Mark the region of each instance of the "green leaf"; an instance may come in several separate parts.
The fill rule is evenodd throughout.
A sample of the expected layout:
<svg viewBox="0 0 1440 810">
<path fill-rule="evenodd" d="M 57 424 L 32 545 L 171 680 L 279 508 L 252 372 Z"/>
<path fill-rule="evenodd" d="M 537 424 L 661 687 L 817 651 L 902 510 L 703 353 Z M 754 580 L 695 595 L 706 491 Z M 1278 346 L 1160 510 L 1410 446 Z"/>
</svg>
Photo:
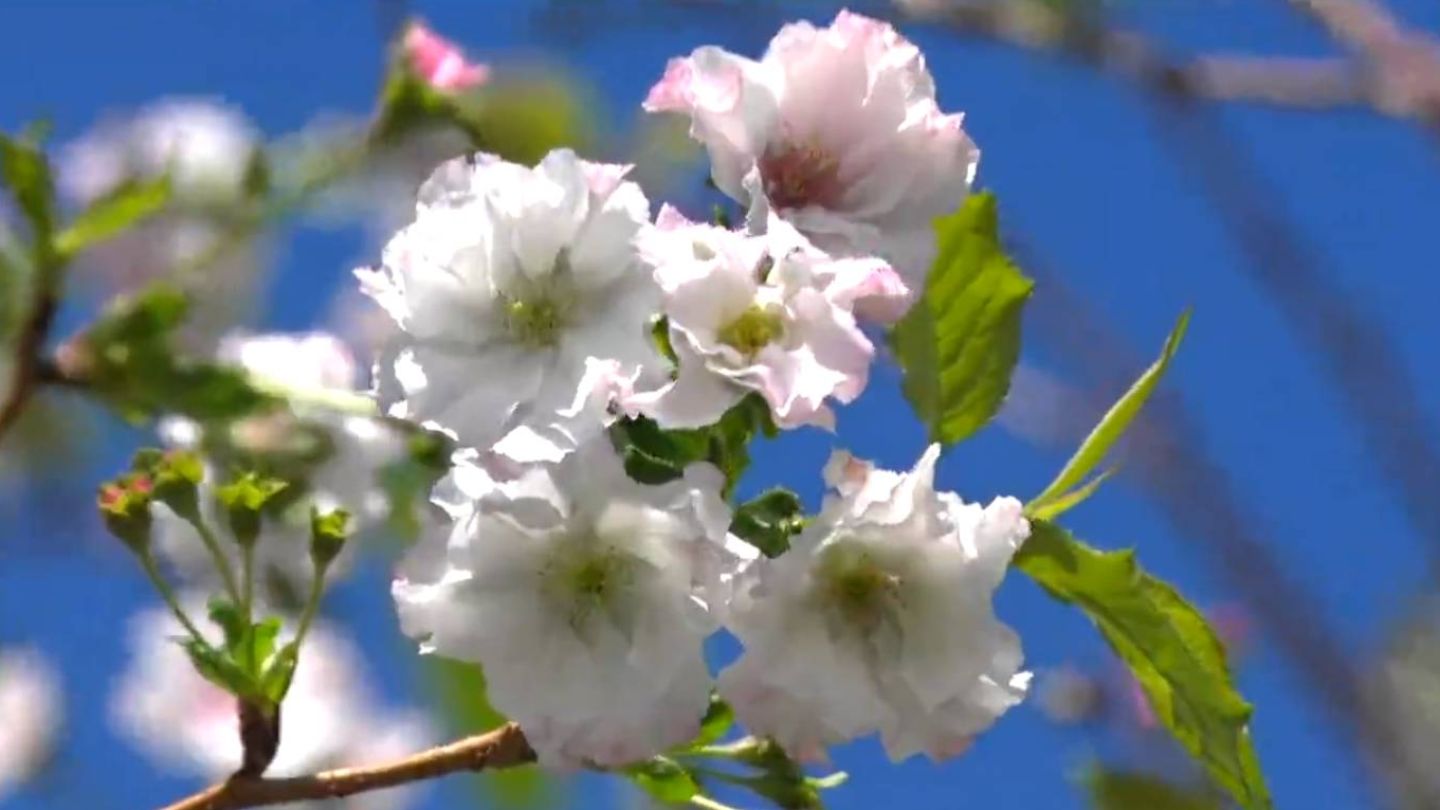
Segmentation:
<svg viewBox="0 0 1440 810">
<path fill-rule="evenodd" d="M 68 258 L 97 243 L 107 240 L 162 210 L 171 198 L 171 188 L 168 178 L 127 182 L 91 204 L 55 237 L 55 249 L 62 256 Z"/>
<path fill-rule="evenodd" d="M 185 650 L 197 672 L 207 680 L 229 693 L 238 697 L 253 700 L 259 698 L 259 691 L 256 684 L 249 674 L 233 661 L 225 652 L 192 638 L 176 639 Z"/>
<path fill-rule="evenodd" d="M 260 691 L 266 699 L 277 705 L 282 702 L 289 689 L 299 657 L 299 647 L 293 640 L 266 658 L 260 680 Z M 278 619 L 274 619 L 276 626 L 278 632 Z M 273 647 L 273 636 L 270 643 Z"/>
<path fill-rule="evenodd" d="M 633 480 L 648 484 L 658 484 L 681 478 L 687 465 L 702 461 L 714 464 L 726 476 L 722 494 L 728 498 L 749 463 L 748 445 L 757 432 L 773 438 L 779 431 L 771 418 L 768 404 L 757 394 L 750 394 L 724 413 L 714 425 L 693 430 L 663 430 L 652 420 L 642 417 L 621 420 L 612 427 L 610 435 L 614 445 L 624 458 L 627 472 Z"/>
<path fill-rule="evenodd" d="M 132 420 L 142 420 L 164 413 L 184 415 L 201 421 L 237 419 L 265 406 L 277 404 L 277 399 L 252 385 L 243 371 L 180 357 L 170 343 L 171 332 L 183 322 L 187 306 L 185 295 L 173 286 L 157 284 L 115 303 L 87 334 L 79 351 L 85 355 L 83 374 L 88 387 Z"/>
<path fill-rule="evenodd" d="M 1235 688 L 1220 640 L 1203 616 L 1169 585 L 1144 572 L 1134 561 L 1132 551 L 1102 552 L 1081 543 L 1054 524 L 1035 519 L 1030 538 L 1015 556 L 1014 564 L 1056 598 L 1081 608 L 1132 672 L 1158 718 L 1205 769 L 1212 779 L 1248 810 L 1272 806 L 1248 731 L 1252 709 Z"/>
<path fill-rule="evenodd" d="M 1085 782 L 1090 794 L 1092 805 L 1097 810 L 1221 810 L 1222 804 L 1215 797 L 1198 790 L 1173 784 L 1150 774 L 1100 769 L 1086 777 Z"/>
<path fill-rule="evenodd" d="M 249 627 L 239 607 L 228 599 L 217 596 L 211 598 L 207 604 L 207 613 L 212 622 L 221 628 L 224 639 L 224 649 L 232 653 L 244 645 L 249 633 Z"/>
<path fill-rule="evenodd" d="M 734 713 L 730 706 L 716 694 L 712 693 L 710 704 L 702 721 L 700 730 L 695 739 L 685 746 L 684 750 L 692 750 L 711 745 L 719 741 L 729 732 L 734 722 Z"/>
<path fill-rule="evenodd" d="M 783 488 L 773 488 L 739 506 L 735 511 L 730 529 L 732 533 L 759 549 L 766 557 L 775 558 L 789 548 L 790 537 L 803 529 L 804 515 L 803 504 L 795 493 Z"/>
<path fill-rule="evenodd" d="M 51 240 L 55 225 L 54 187 L 49 165 L 40 149 L 32 143 L 0 134 L 0 177 L 8 187 L 20 211 L 30 225 L 36 252 L 42 266 L 53 256 Z"/>
<path fill-rule="evenodd" d="M 922 297 L 890 333 L 890 343 L 904 374 L 903 391 L 933 440 L 948 444 L 959 442 L 983 426 L 997 412 L 1007 391 L 1020 348 L 1021 309 L 1034 287 L 1006 255 L 1000 243 L 996 202 L 992 193 L 972 194 L 958 211 L 936 221 L 939 250 Z"/>
<path fill-rule="evenodd" d="M 1190 313 L 1187 309 L 1181 315 L 1166 341 L 1160 356 L 1110 409 L 1086 438 L 1077 451 L 1053 481 L 1027 505 L 1027 513 L 1038 516 L 1036 510 L 1050 505 L 1049 516 L 1057 515 L 1065 509 L 1054 510 L 1054 503 L 1078 484 L 1102 461 L 1115 442 L 1119 440 L 1153 392 L 1170 363 L 1188 327 Z"/>
<path fill-rule="evenodd" d="M 1089 498 L 1116 470 L 1112 468 L 1102 472 L 1080 486 L 1037 505 L 1033 504 L 1026 509 L 1026 516 L 1038 519 L 1051 520 Z"/>
<path fill-rule="evenodd" d="M 700 786 L 689 770 L 674 760 L 663 756 L 656 756 L 647 761 L 624 768 L 624 773 L 638 786 L 659 801 L 674 804 L 685 804 L 700 791 Z"/>
</svg>

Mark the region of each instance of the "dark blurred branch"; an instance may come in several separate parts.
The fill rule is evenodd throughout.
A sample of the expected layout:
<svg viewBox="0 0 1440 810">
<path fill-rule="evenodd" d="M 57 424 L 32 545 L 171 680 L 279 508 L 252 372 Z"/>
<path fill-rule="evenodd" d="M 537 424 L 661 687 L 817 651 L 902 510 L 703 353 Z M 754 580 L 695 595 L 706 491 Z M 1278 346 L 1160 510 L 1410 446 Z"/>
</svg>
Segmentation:
<svg viewBox="0 0 1440 810">
<path fill-rule="evenodd" d="M 15 343 L 12 374 L 6 386 L 7 394 L 0 408 L 0 441 L 17 421 L 40 383 L 39 370 L 42 362 L 41 355 L 60 304 L 59 288 L 62 270 L 58 265 L 37 268 L 31 301 Z"/>
<path fill-rule="evenodd" d="M 245 778 L 237 776 L 169 806 L 163 810 L 231 810 L 311 800 L 337 799 L 357 794 L 435 778 L 457 772 L 474 772 L 511 767 L 535 761 L 535 754 L 518 726 L 511 722 L 497 729 L 424 751 L 396 761 L 375 766 L 339 769 L 306 776 L 286 778 Z"/>
<path fill-rule="evenodd" d="M 1193 99 L 1254 102 L 1298 108 L 1364 107 L 1389 116 L 1410 117 L 1417 114 L 1414 104 L 1398 102 L 1391 82 L 1377 82 L 1367 66 L 1340 59 L 1304 59 L 1222 55 L 1204 55 L 1183 60 L 1163 57 L 1159 49 L 1140 33 L 1107 28 L 1083 17 L 1063 14 L 1034 0 L 937 0 L 918 2 L 907 3 L 913 17 L 942 24 L 967 35 L 978 36 L 1034 51 L 1061 56 L 1147 86 L 1164 85 L 1173 94 Z M 1358 0 L 1293 0 L 1298 3 L 1348 4 Z M 1411 79 L 1401 86 L 1418 87 L 1427 84 Z"/>
<path fill-rule="evenodd" d="M 1291 0 L 1292 4 L 1316 20 L 1344 47 L 1353 53 L 1365 67 L 1370 97 L 1377 107 L 1390 114 L 1415 118 L 1427 127 L 1433 136 L 1440 138 L 1440 42 L 1432 37 L 1407 30 L 1380 4 L 1366 0 Z"/>
</svg>

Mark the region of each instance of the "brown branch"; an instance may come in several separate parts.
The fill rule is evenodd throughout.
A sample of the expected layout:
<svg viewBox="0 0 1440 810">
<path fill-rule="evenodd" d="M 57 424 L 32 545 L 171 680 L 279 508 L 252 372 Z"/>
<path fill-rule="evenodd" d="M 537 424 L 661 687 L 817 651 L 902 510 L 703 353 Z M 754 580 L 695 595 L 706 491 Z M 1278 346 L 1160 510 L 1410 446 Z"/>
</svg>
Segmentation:
<svg viewBox="0 0 1440 810">
<path fill-rule="evenodd" d="M 23 325 L 15 347 L 14 369 L 8 384 L 8 394 L 0 408 L 0 439 L 17 422 L 40 383 L 41 353 L 58 308 L 58 297 L 42 288 L 37 293 L 28 317 Z"/>
<path fill-rule="evenodd" d="M 453 773 L 501 769 L 533 762 L 536 756 L 518 725 L 510 723 L 493 730 L 421 752 L 393 762 L 374 766 L 336 769 L 307 776 L 284 778 L 233 778 L 168 806 L 162 810 L 231 810 L 309 800 L 331 799 L 426 780 Z"/>
</svg>

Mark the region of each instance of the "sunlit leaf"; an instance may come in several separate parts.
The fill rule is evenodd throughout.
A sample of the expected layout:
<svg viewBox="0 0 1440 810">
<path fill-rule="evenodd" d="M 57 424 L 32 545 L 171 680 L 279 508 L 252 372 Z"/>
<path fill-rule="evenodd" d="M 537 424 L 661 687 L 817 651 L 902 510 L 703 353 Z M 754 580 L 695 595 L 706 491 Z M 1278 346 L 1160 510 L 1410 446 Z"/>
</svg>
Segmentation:
<svg viewBox="0 0 1440 810">
<path fill-rule="evenodd" d="M 1053 517 L 1065 509 L 1056 509 L 1056 505 L 1072 487 L 1076 486 L 1101 462 L 1112 447 L 1123 435 L 1155 389 L 1177 350 L 1188 326 L 1190 316 L 1188 309 L 1180 317 L 1165 343 L 1160 356 L 1110 409 L 1086 438 L 1077 451 L 1053 481 L 1027 505 L 1027 512 L 1032 515 Z"/>
<path fill-rule="evenodd" d="M 889 340 L 904 374 L 902 389 L 932 439 L 950 445 L 971 435 L 994 416 L 1008 390 L 1020 345 L 1021 311 L 1034 286 L 1009 259 L 1000 244 L 995 197 L 986 193 L 970 196 L 960 210 L 935 222 L 940 251 L 931 269 L 923 295 L 892 331 Z"/>
<path fill-rule="evenodd" d="M 1252 709 L 1235 688 L 1221 641 L 1204 616 L 1167 584 L 1144 572 L 1135 562 L 1131 551 L 1102 552 L 1083 544 L 1052 523 L 1034 519 L 1031 536 L 1016 555 L 1014 564 L 1053 596 L 1080 608 L 1093 622 L 1139 683 L 1154 713 L 1217 784 L 1230 793 L 1247 810 L 1271 807 L 1269 794 L 1259 767 L 1249 730 Z"/>
<path fill-rule="evenodd" d="M 162 210 L 170 199 L 171 188 L 167 178 L 163 178 L 125 183 L 93 203 L 83 211 L 55 236 L 55 248 L 61 256 L 70 257 L 95 244 L 111 238 Z"/>
</svg>

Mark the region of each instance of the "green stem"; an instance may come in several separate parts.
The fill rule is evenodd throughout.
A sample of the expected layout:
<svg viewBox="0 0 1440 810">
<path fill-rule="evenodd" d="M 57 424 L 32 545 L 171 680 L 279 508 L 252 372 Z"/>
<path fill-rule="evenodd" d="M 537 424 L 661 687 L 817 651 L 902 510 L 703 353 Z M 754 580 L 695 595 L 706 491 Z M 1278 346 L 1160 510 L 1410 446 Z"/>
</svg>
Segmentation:
<svg viewBox="0 0 1440 810">
<path fill-rule="evenodd" d="M 300 622 L 294 642 L 297 648 L 299 648 L 308 632 L 318 610 L 320 600 L 324 590 L 325 568 L 316 568 L 312 580 L 311 588 Z"/>
<path fill-rule="evenodd" d="M 252 624 L 252 614 L 254 587 L 254 552 L 253 543 L 242 546 L 242 593 L 241 608 L 247 624 Z"/>
<path fill-rule="evenodd" d="M 232 567 L 228 558 L 221 547 L 219 540 L 203 518 L 199 514 L 187 519 L 195 529 L 211 554 L 227 592 L 232 600 L 237 604 L 245 604 Z"/>
<path fill-rule="evenodd" d="M 173 591 L 157 569 L 153 556 L 147 551 L 140 555 L 141 566 L 154 587 L 182 625 L 197 642 L 208 644 L 208 642 L 181 607 Z"/>
</svg>

